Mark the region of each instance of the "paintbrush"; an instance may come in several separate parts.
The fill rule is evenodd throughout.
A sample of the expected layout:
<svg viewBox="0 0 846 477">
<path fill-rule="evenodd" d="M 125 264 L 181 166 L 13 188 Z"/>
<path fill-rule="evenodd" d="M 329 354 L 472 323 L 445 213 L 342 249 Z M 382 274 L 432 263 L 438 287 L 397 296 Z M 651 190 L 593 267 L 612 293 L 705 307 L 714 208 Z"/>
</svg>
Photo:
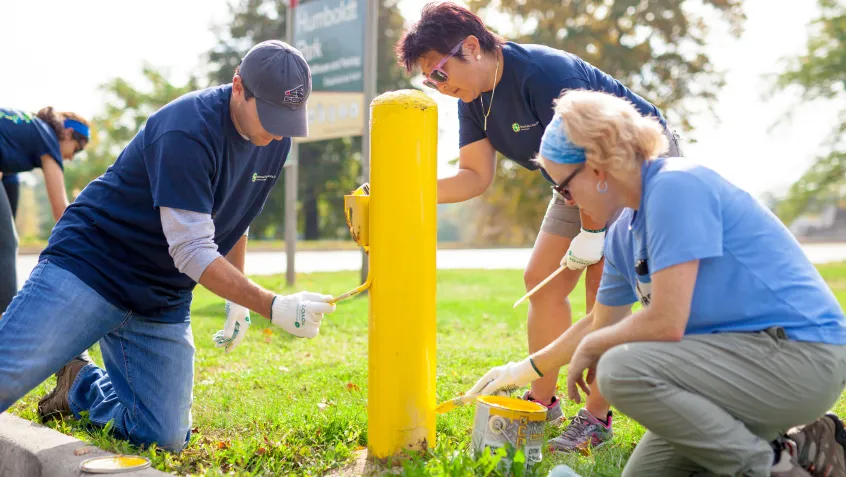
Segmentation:
<svg viewBox="0 0 846 477">
<path fill-rule="evenodd" d="M 478 395 L 462 395 L 439 404 L 435 409 L 435 414 L 442 414 L 463 406 L 471 402 L 475 402 Z M 498 395 L 502 394 L 507 395 L 516 390 L 518 386 L 511 385 L 500 389 L 495 393 Z"/>
<path fill-rule="evenodd" d="M 526 294 L 514 303 L 513 308 L 515 308 L 519 305 L 524 301 L 530 297 L 554 278 L 562 272 L 567 269 L 566 264 L 561 266 Z"/>
</svg>

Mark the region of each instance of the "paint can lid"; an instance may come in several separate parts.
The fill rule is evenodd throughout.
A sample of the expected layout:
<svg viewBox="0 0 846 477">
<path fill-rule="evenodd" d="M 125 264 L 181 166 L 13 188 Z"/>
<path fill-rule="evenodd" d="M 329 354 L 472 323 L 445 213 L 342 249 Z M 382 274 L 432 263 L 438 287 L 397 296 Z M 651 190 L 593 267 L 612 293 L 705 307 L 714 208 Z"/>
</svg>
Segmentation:
<svg viewBox="0 0 846 477">
<path fill-rule="evenodd" d="M 102 474 L 110 474 L 130 472 L 148 468 L 151 464 L 150 460 L 144 457 L 129 455 L 115 455 L 93 458 L 83 461 L 80 465 L 80 470 L 87 473 Z"/>
</svg>

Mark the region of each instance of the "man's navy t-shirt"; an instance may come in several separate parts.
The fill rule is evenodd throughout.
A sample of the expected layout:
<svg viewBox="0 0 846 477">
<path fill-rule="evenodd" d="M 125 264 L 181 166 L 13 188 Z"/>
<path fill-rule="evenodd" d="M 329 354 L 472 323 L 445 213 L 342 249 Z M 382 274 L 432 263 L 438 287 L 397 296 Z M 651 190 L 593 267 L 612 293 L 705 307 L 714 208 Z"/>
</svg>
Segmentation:
<svg viewBox="0 0 846 477">
<path fill-rule="evenodd" d="M 62 167 L 63 166 L 59 143 L 56 134 L 50 126 L 39 118 L 33 115 L 19 110 L 0 108 L 0 171 L 4 176 L 29 171 L 41 167 L 41 157 L 47 154 Z"/>
<path fill-rule="evenodd" d="M 506 157 L 531 170 L 538 169 L 531 161 L 537 154 L 544 130 L 553 118 L 553 101 L 559 97 L 565 89 L 579 89 L 601 91 L 628 99 L 642 114 L 656 117 L 666 126 L 664 119 L 659 110 L 649 102 L 629 90 L 618 81 L 576 56 L 563 51 L 540 45 L 521 45 L 509 42 L 502 47 L 503 60 L 501 80 L 496 86 L 485 132 L 482 105 L 478 98 L 469 104 L 459 100 L 458 106 L 459 126 L 459 148 L 487 137 L 495 149 Z M 485 113 L 491 103 L 492 91 L 481 94 Z"/>
<path fill-rule="evenodd" d="M 168 251 L 168 244 L 162 229 L 159 206 L 211 214 L 215 228 L 214 242 L 223 256 L 231 250 L 261 210 L 268 195 L 280 174 L 291 145 L 289 137 L 260 148 L 244 139 L 236 130 L 230 116 L 231 84 L 193 92 L 181 97 L 154 113 L 108 170 L 84 189 L 57 224 L 41 257 L 71 272 L 116 306 L 155 320 L 187 319 L 194 281 L 177 269 Z"/>
</svg>

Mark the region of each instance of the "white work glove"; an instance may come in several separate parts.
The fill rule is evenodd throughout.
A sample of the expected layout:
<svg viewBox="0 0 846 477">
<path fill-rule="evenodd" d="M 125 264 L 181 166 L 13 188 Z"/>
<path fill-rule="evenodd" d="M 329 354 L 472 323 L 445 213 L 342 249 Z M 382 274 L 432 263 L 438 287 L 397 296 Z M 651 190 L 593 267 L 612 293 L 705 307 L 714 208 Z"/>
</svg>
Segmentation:
<svg viewBox="0 0 846 477">
<path fill-rule="evenodd" d="M 582 228 L 580 233 L 573 239 L 567 252 L 560 262 L 561 265 L 573 270 L 581 270 L 600 261 L 603 256 L 603 251 L 605 236 L 605 229 L 596 232 L 586 230 Z"/>
<path fill-rule="evenodd" d="M 328 303 L 333 296 L 307 292 L 303 291 L 289 296 L 278 295 L 274 298 L 271 309 L 271 320 L 273 324 L 280 327 L 294 336 L 306 338 L 313 338 L 318 335 L 321 322 L 325 313 L 335 312 L 335 305 Z"/>
<path fill-rule="evenodd" d="M 227 353 L 235 348 L 241 341 L 244 337 L 251 323 L 249 310 L 245 307 L 226 300 L 225 305 L 226 319 L 224 329 L 215 333 L 213 340 L 217 348 L 223 347 Z"/>
<path fill-rule="evenodd" d="M 489 395 L 496 394 L 502 391 L 510 392 L 535 380 L 542 377 L 535 369 L 529 357 L 518 363 L 510 362 L 505 365 L 493 368 L 488 372 L 465 394 L 466 396 Z"/>
</svg>

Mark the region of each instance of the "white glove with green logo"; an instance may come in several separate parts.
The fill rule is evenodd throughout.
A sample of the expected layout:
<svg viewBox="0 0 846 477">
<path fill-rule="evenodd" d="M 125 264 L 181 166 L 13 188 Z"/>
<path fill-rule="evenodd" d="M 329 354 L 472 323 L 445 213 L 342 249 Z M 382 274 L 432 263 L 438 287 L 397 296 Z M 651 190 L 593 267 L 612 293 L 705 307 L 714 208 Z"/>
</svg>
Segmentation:
<svg viewBox="0 0 846 477">
<path fill-rule="evenodd" d="M 577 270 L 581 270 L 600 261 L 603 256 L 603 251 L 606 229 L 593 231 L 582 228 L 580 233 L 573 239 L 567 252 L 560 262 L 560 265 L 566 265 L 568 269 Z"/>
<path fill-rule="evenodd" d="M 465 395 L 467 396 L 488 395 L 498 394 L 501 391 L 512 391 L 542 377 L 530 358 L 527 358 L 518 363 L 512 362 L 502 366 L 496 367 L 487 372 Z"/>
<path fill-rule="evenodd" d="M 290 296 L 276 295 L 273 301 L 271 309 L 271 320 L 273 324 L 280 327 L 294 336 L 306 338 L 313 338 L 318 335 L 321 322 L 325 313 L 331 313 L 335 311 L 335 305 L 328 302 L 334 298 L 330 295 L 318 294 L 304 291 Z"/>
<path fill-rule="evenodd" d="M 244 337 L 251 323 L 249 309 L 235 303 L 225 300 L 226 320 L 224 329 L 217 332 L 213 337 L 216 347 L 220 348 L 223 347 L 227 353 L 235 348 L 241 341 Z"/>
</svg>

